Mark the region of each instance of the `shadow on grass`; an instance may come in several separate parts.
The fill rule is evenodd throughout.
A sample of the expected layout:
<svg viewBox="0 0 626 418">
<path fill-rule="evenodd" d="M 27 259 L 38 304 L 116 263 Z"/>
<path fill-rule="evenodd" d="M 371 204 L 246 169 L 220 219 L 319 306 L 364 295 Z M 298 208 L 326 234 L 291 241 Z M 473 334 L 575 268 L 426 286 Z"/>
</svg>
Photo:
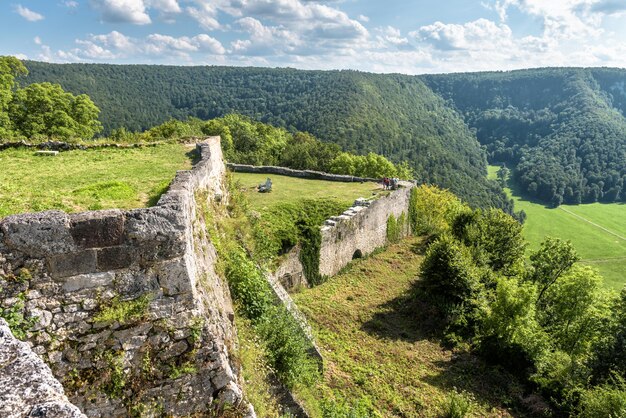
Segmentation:
<svg viewBox="0 0 626 418">
<path fill-rule="evenodd" d="M 385 339 L 413 342 L 426 339 L 440 339 L 442 335 L 442 327 L 439 320 L 437 320 L 436 309 L 416 295 L 413 289 L 378 306 L 377 311 L 371 319 L 362 324 L 361 329 L 369 334 Z"/>
<path fill-rule="evenodd" d="M 184 154 L 188 157 L 191 162 L 192 166 L 195 166 L 201 159 L 201 155 L 196 148 L 195 148 Z"/>
<path fill-rule="evenodd" d="M 497 406 L 505 409 L 513 417 L 532 416 L 522 402 L 524 398 L 528 399 L 528 389 L 512 374 L 501 367 L 489 364 L 480 357 L 465 350 L 454 350 L 450 360 L 433 361 L 428 367 L 439 372 L 424 377 L 423 381 L 446 392 L 464 391 L 478 403 Z M 378 312 L 360 327 L 363 331 L 383 339 L 404 341 L 410 343 L 427 340 L 440 345 L 442 350 L 446 350 L 443 343 L 443 326 L 437 318 L 437 311 L 427 300 L 418 287 L 377 307 Z M 416 244 L 414 249 L 423 251 L 422 244 Z"/>
<path fill-rule="evenodd" d="M 500 367 L 488 364 L 478 356 L 466 352 L 462 352 L 454 355 L 450 361 L 434 361 L 434 366 L 441 372 L 422 378 L 426 383 L 449 392 L 458 391 L 467 393 L 476 401 L 483 404 L 496 405 L 507 410 L 510 415 L 514 417 L 541 416 L 536 413 L 548 407 L 538 396 L 530 394 L 528 390 L 516 377 Z"/>
</svg>

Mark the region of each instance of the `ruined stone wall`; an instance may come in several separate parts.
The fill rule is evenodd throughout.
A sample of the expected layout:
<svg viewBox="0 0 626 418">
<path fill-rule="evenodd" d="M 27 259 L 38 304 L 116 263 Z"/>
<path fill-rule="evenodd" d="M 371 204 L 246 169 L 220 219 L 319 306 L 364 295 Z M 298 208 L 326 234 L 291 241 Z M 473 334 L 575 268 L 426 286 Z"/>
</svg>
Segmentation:
<svg viewBox="0 0 626 418">
<path fill-rule="evenodd" d="M 397 219 L 403 213 L 408 214 L 410 191 L 414 184 L 407 182 L 401 182 L 403 187 L 390 193 L 389 196 L 370 201 L 362 200 L 360 204 L 356 204 L 341 215 L 333 217 L 326 221 L 326 225 L 321 228 L 322 238 L 320 250 L 320 274 L 324 276 L 334 276 L 353 259 L 367 255 L 376 249 L 385 245 L 387 241 L 387 221 L 390 215 L 394 215 Z"/>
<path fill-rule="evenodd" d="M 197 145 L 201 158 L 192 170 L 178 172 L 168 191 L 155 207 L 127 211 L 109 210 L 71 214 L 55 211 L 11 216 L 0 221 L 0 307 L 12 320 L 12 327 L 23 331 L 34 352 L 43 358 L 63 385 L 70 400 L 88 416 L 169 415 L 182 416 L 201 413 L 225 403 L 239 404 L 242 397 L 232 353 L 236 338 L 229 289 L 213 270 L 216 254 L 196 206 L 196 196 L 219 201 L 226 200 L 223 178 L 225 170 L 218 137 Z"/>
</svg>

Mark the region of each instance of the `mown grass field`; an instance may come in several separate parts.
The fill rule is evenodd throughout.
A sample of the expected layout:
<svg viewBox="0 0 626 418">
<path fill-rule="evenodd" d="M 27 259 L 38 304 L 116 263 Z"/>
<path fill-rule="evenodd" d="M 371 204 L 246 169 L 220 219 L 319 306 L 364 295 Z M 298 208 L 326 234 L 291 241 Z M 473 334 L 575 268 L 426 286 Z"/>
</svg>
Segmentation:
<svg viewBox="0 0 626 418">
<path fill-rule="evenodd" d="M 571 241 L 581 257 L 584 264 L 590 265 L 598 269 L 604 278 L 607 286 L 619 290 L 626 284 L 626 204 L 603 204 L 599 203 L 576 205 L 563 205 L 558 208 L 549 208 L 542 204 L 528 200 L 507 189 L 507 193 L 511 195 L 515 202 L 515 211 L 524 210 L 528 216 L 524 226 L 524 233 L 530 244 L 530 249 L 537 249 L 541 241 L 547 236 L 552 236 Z M 489 178 L 495 178 L 498 166 L 489 166 Z"/>
<path fill-rule="evenodd" d="M 325 360 L 323 381 L 320 386 L 321 404 L 328 404 L 369 407 L 380 417 L 429 417 L 444 416 L 444 409 L 451 392 L 462 392 L 471 403 L 470 417 L 494 417 L 511 416 L 508 411 L 519 398 L 521 391 L 513 378 L 486 365 L 479 359 L 464 352 L 447 350 L 441 347 L 436 324 L 432 323 L 432 314 L 428 306 L 411 298 L 411 288 L 417 279 L 423 246 L 420 238 L 410 238 L 379 253 L 353 263 L 341 273 L 319 286 L 301 291 L 293 296 L 296 303 L 305 314 L 312 326 Z M 371 416 L 355 414 L 346 416 Z"/>
<path fill-rule="evenodd" d="M 39 156 L 31 149 L 8 149 L 0 152 L 0 218 L 11 214 L 56 209 L 72 212 L 88 210 L 114 208 L 128 209 L 147 206 L 155 203 L 174 177 L 177 170 L 189 169 L 191 166 L 190 149 L 181 144 L 164 144 L 154 147 L 123 149 L 108 149 L 78 150 L 62 152 L 55 156 Z"/>
<path fill-rule="evenodd" d="M 265 207 L 269 208 L 277 204 L 305 199 L 312 199 L 321 198 L 338 200 L 350 205 L 359 197 L 369 198 L 375 193 L 383 192 L 379 184 L 367 182 L 363 183 L 348 183 L 305 179 L 276 175 L 249 173 L 240 173 L 236 172 L 232 174 L 235 180 L 240 182 L 241 187 L 245 190 L 245 194 L 253 209 L 259 210 Z M 272 180 L 272 191 L 268 193 L 260 193 L 255 189 L 259 184 L 264 183 L 268 177 Z"/>
</svg>

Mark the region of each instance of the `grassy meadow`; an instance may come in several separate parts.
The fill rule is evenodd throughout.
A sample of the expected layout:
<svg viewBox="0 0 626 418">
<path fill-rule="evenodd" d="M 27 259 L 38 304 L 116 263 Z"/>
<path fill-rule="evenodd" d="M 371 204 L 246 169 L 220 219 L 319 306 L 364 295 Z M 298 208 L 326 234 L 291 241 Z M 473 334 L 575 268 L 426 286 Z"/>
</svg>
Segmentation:
<svg viewBox="0 0 626 418">
<path fill-rule="evenodd" d="M 423 250 L 421 238 L 410 238 L 362 260 L 355 261 L 340 273 L 323 284 L 293 295 L 294 300 L 309 320 L 325 360 L 323 380 L 319 388 L 322 407 L 332 405 L 331 410 L 340 409 L 343 413 L 328 416 L 421 417 L 451 416 L 447 408 L 454 396 L 461 397 L 471 404 L 467 417 L 509 417 L 521 392 L 514 378 L 486 364 L 478 358 L 463 351 L 453 351 L 442 348 L 436 325 L 432 321 L 432 313 L 428 305 L 411 297 L 411 290 L 417 278 Z M 311 416 L 319 416 L 314 410 Z"/>
<path fill-rule="evenodd" d="M 149 206 L 155 203 L 174 177 L 177 170 L 189 169 L 191 167 L 190 148 L 180 144 L 164 144 L 153 147 L 122 149 L 107 148 L 99 149 L 64 151 L 55 156 L 46 156 L 36 155 L 32 149 L 23 148 L 0 151 L 0 218 L 12 214 L 57 209 L 69 212 L 114 208 L 128 209 Z"/>
<path fill-rule="evenodd" d="M 524 233 L 530 244 L 530 249 L 537 249 L 541 241 L 547 236 L 552 236 L 571 241 L 581 257 L 583 263 L 597 268 L 604 278 L 606 285 L 617 290 L 621 289 L 626 283 L 626 205 L 617 203 L 611 204 L 598 203 L 575 205 L 563 205 L 558 208 L 550 208 L 541 203 L 534 202 L 513 193 L 510 189 L 506 189 L 515 201 L 515 211 L 523 210 L 528 214 L 524 227 Z M 489 166 L 489 177 L 495 179 L 498 166 Z"/>
<path fill-rule="evenodd" d="M 239 182 L 252 208 L 259 211 L 265 207 L 269 208 L 280 203 L 293 202 L 303 199 L 314 199 L 321 198 L 337 200 L 350 205 L 359 197 L 367 198 L 383 191 L 379 184 L 369 182 L 361 183 L 350 183 L 304 179 L 270 174 L 242 173 L 236 172 L 232 174 L 235 180 Z M 264 183 L 269 176 L 273 184 L 271 193 L 260 193 L 255 189 L 259 184 Z"/>
</svg>

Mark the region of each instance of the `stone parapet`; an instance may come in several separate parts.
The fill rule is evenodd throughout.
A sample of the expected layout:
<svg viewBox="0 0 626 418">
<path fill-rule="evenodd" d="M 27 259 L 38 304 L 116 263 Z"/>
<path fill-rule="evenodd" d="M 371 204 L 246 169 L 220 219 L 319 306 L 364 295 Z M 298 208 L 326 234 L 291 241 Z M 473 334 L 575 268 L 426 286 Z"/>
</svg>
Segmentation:
<svg viewBox="0 0 626 418">
<path fill-rule="evenodd" d="M 88 416 L 168 415 L 183 416 L 207 413 L 225 403 L 240 405 L 242 398 L 233 351 L 236 340 L 233 309 L 227 284 L 215 272 L 216 253 L 197 208 L 196 196 L 221 201 L 226 192 L 224 181 L 225 170 L 218 136 L 196 145 L 200 158 L 191 170 L 179 172 L 155 207 L 125 211 L 108 210 L 71 214 L 55 211 L 10 216 L 0 221 L 0 309 L 24 318 L 16 327 L 22 327 L 35 353 L 41 356 L 64 386 L 69 399 Z"/>
</svg>

